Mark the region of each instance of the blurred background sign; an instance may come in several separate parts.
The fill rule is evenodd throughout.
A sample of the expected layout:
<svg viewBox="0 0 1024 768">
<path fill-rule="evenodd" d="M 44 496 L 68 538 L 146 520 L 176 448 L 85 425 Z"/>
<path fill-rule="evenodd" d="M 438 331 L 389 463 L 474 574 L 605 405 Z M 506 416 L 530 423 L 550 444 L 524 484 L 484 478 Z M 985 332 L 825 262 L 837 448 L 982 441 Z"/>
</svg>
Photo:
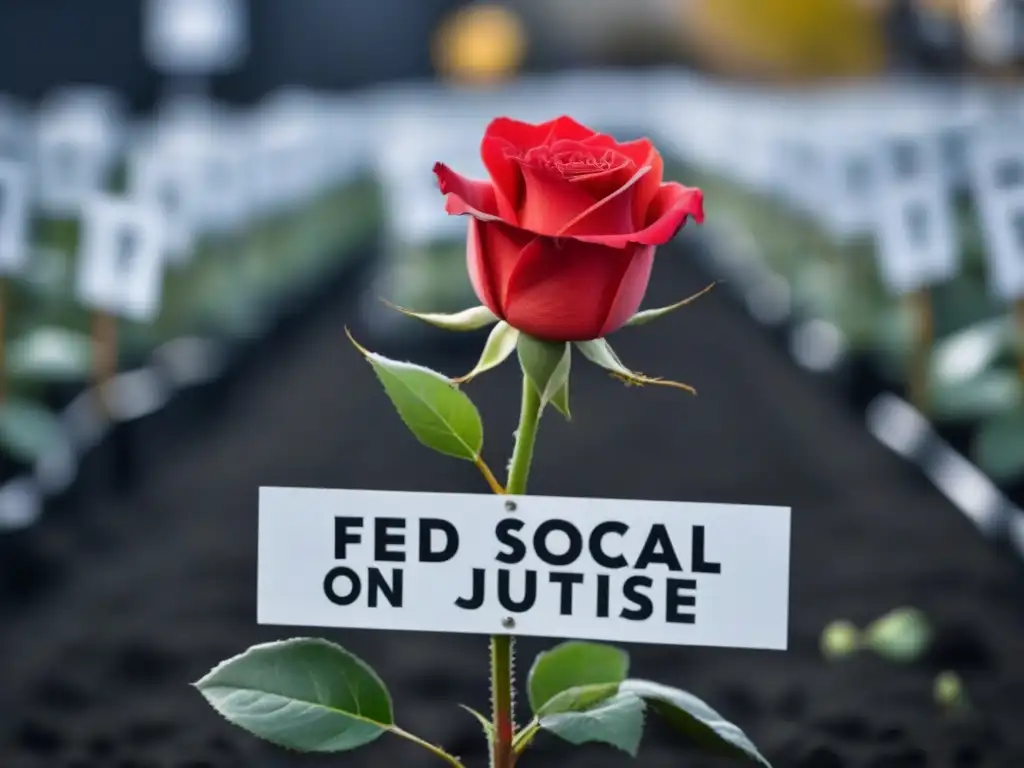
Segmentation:
<svg viewBox="0 0 1024 768">
<path fill-rule="evenodd" d="M 145 49 L 150 60 L 160 71 L 180 75 L 207 74 L 231 69 L 241 63 L 248 49 L 248 9 L 246 0 L 146 0 L 145 31 Z"/>
</svg>

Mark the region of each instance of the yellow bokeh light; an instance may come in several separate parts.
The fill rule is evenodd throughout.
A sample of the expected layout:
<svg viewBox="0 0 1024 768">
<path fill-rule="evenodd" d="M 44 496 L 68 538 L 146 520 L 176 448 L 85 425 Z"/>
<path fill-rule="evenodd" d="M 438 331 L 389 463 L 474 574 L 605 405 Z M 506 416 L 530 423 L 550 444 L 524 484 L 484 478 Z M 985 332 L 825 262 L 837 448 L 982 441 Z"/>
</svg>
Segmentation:
<svg viewBox="0 0 1024 768">
<path fill-rule="evenodd" d="M 522 24 L 515 14 L 503 6 L 487 4 L 461 9 L 442 24 L 434 38 L 433 55 L 435 67 L 444 75 L 455 79 L 479 82 L 491 82 L 504 79 L 515 73 L 521 65 L 526 49 L 526 35 Z"/>
</svg>

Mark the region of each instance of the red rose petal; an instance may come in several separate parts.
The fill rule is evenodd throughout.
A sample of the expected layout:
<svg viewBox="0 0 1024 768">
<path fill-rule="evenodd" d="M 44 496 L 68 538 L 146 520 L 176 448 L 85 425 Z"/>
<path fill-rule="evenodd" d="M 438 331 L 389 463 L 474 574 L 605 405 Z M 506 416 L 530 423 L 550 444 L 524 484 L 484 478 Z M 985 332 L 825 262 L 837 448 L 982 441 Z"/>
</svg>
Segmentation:
<svg viewBox="0 0 1024 768">
<path fill-rule="evenodd" d="M 478 219 L 489 221 L 500 221 L 494 187 L 490 181 L 479 181 L 466 178 L 439 162 L 435 164 L 433 170 L 439 182 L 440 191 L 446 196 L 446 212 L 452 215 L 461 215 L 468 214 Z"/>
<path fill-rule="evenodd" d="M 598 338 L 622 289 L 623 277 L 629 273 L 635 251 L 631 249 L 611 249 L 583 243 L 577 240 L 558 240 L 540 236 L 523 249 L 508 281 L 505 304 L 507 321 L 514 327 L 537 338 L 555 341 L 580 341 Z"/>
<path fill-rule="evenodd" d="M 561 116 L 539 127 L 548 129 L 547 137 L 544 143 L 551 144 L 558 140 L 565 139 L 576 141 L 581 141 L 596 135 L 595 131 L 581 124 L 569 116 Z"/>
<path fill-rule="evenodd" d="M 630 232 L 636 229 L 634 221 L 634 201 L 636 187 L 651 169 L 639 167 L 625 184 L 618 185 L 614 192 L 599 201 L 564 224 L 555 234 L 559 236 L 574 237 L 578 235 L 622 233 Z"/>
<path fill-rule="evenodd" d="M 469 224 L 467 240 L 467 265 L 469 277 L 473 288 L 479 300 L 498 317 L 503 317 L 503 313 L 498 299 L 499 295 L 495 288 L 495 283 L 484 254 L 481 227 L 486 226 L 473 217 Z"/>
<path fill-rule="evenodd" d="M 702 190 L 695 188 L 687 188 L 673 181 L 660 187 L 648 212 L 648 222 L 646 227 L 639 232 L 623 235 L 575 235 L 576 240 L 618 248 L 625 248 L 631 243 L 656 246 L 665 244 L 674 237 L 690 216 L 700 224 L 704 219 Z"/>
<path fill-rule="evenodd" d="M 663 183 L 664 171 L 664 163 L 660 154 L 647 138 L 636 141 L 625 143 L 619 146 L 619 151 L 633 160 L 639 168 L 645 166 L 651 169 L 639 183 L 634 195 L 634 222 L 637 228 L 641 228 L 646 224 L 648 211 L 658 192 Z"/>
<path fill-rule="evenodd" d="M 656 248 L 652 246 L 637 246 L 634 254 L 621 278 L 618 290 L 609 306 L 605 320 L 601 328 L 600 336 L 603 337 L 621 328 L 639 309 L 648 286 L 653 266 Z"/>
<path fill-rule="evenodd" d="M 500 136 L 485 136 L 481 146 L 481 158 L 493 182 L 497 203 L 497 209 L 502 219 L 510 223 L 517 223 L 518 219 L 516 212 L 520 205 L 522 199 L 524 184 L 521 170 L 516 158 L 520 153 L 510 141 Z"/>
</svg>

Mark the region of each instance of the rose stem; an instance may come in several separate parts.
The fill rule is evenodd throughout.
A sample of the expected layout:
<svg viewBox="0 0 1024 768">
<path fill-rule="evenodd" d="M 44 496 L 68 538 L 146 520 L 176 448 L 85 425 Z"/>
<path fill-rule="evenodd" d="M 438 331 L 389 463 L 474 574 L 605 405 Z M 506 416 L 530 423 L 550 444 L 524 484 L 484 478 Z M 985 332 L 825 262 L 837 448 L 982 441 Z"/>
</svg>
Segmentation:
<svg viewBox="0 0 1024 768">
<path fill-rule="evenodd" d="M 513 637 L 509 635 L 493 635 L 490 641 L 492 704 L 492 713 L 494 732 L 492 760 L 492 768 L 511 768 L 513 761 L 512 744 L 515 733 L 513 706 L 513 682 L 514 678 Z M 506 493 L 514 495 L 525 494 L 541 410 L 540 394 L 524 373 L 520 417 L 513 454 L 510 462 Z"/>
</svg>

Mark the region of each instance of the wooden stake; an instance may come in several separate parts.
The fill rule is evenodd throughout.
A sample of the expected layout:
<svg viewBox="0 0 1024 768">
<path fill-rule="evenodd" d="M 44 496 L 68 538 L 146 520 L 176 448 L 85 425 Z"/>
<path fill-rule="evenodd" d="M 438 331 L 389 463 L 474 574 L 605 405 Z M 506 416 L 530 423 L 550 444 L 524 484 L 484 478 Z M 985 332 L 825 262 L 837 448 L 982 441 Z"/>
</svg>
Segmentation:
<svg viewBox="0 0 1024 768">
<path fill-rule="evenodd" d="M 914 325 L 914 335 L 908 379 L 908 394 L 911 404 L 922 413 L 926 413 L 928 409 L 929 367 L 934 340 L 934 322 L 932 300 L 930 290 L 925 286 L 907 295 L 906 300 Z"/>
<path fill-rule="evenodd" d="M 106 392 L 108 383 L 116 373 L 117 367 L 117 316 L 98 310 L 93 313 L 92 322 L 93 376 L 99 406 L 104 416 L 109 417 L 110 410 Z"/>
</svg>

